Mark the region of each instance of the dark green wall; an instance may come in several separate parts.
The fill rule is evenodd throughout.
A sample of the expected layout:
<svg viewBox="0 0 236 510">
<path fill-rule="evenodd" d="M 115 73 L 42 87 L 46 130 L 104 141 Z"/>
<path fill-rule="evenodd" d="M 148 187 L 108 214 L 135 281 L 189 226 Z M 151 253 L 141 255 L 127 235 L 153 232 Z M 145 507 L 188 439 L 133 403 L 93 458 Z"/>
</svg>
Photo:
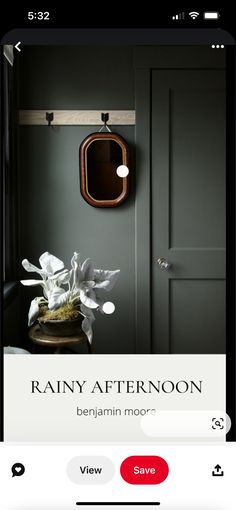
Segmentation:
<svg viewBox="0 0 236 510">
<path fill-rule="evenodd" d="M 113 209 L 99 209 L 91 207 L 85 202 L 80 194 L 78 152 L 80 144 L 88 134 L 98 129 L 92 126 L 64 126 L 50 128 L 42 126 L 20 126 L 19 131 L 19 181 L 20 187 L 19 216 L 20 260 L 27 258 L 36 264 L 41 253 L 48 250 L 64 260 L 68 266 L 73 251 L 80 251 L 83 258 L 91 257 L 98 268 L 121 269 L 121 275 L 116 287 L 105 297 L 116 304 L 116 313 L 111 316 L 102 316 L 98 313 L 94 328 L 96 353 L 135 353 L 134 336 L 135 323 L 134 316 L 134 281 L 135 243 L 134 176 L 132 180 L 131 196 L 125 204 Z M 111 109 L 134 109 L 134 77 L 132 48 L 102 47 L 25 47 L 18 59 L 19 105 L 20 109 L 46 109 L 50 111 L 54 109 L 98 109 L 105 112 Z M 135 172 L 134 157 L 134 126 L 117 126 L 114 130 L 123 136 L 131 146 L 132 165 L 132 173 Z M 21 316 L 26 320 L 29 295 L 29 290 L 24 287 L 21 291 Z M 32 277 L 22 270 L 21 277 Z"/>
</svg>

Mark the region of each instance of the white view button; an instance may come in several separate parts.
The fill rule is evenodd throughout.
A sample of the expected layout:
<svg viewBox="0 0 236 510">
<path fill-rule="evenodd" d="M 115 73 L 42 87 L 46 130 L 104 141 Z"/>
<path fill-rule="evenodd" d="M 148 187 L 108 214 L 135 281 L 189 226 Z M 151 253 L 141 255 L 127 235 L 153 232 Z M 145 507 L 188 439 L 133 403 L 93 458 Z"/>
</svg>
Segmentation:
<svg viewBox="0 0 236 510">
<path fill-rule="evenodd" d="M 153 437 L 208 437 L 213 439 L 223 437 L 227 434 L 231 426 L 231 421 L 229 416 L 225 412 L 217 410 L 201 411 L 203 410 L 185 411 L 167 410 L 169 411 L 157 411 L 155 416 L 148 415 L 141 418 L 141 427 L 146 436 Z"/>
<path fill-rule="evenodd" d="M 67 466 L 67 475 L 71 481 L 77 484 L 103 484 L 109 482 L 113 478 L 115 470 L 113 462 L 107 457 L 103 456 L 77 456 L 70 460 Z"/>
</svg>

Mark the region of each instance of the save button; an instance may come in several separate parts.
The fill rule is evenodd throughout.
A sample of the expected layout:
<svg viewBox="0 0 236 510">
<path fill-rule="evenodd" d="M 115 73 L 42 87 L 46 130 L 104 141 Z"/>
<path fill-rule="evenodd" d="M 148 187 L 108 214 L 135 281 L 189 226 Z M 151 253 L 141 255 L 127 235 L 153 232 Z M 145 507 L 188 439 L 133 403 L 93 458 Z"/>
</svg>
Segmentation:
<svg viewBox="0 0 236 510">
<path fill-rule="evenodd" d="M 167 462 L 162 458 L 158 456 L 130 456 L 123 461 L 120 468 L 120 472 L 122 477 L 127 483 L 132 484 L 159 484 L 163 482 L 167 477 L 169 472 L 169 468 Z"/>
</svg>

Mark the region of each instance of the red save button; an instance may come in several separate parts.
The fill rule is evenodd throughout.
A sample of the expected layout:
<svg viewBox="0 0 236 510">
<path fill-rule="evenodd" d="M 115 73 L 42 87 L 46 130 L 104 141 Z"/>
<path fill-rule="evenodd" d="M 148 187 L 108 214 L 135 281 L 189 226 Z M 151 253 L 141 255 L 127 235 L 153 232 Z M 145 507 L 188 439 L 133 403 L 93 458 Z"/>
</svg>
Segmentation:
<svg viewBox="0 0 236 510">
<path fill-rule="evenodd" d="M 122 477 L 127 483 L 132 484 L 159 484 L 163 482 L 167 477 L 169 472 L 169 468 L 167 462 L 162 458 L 158 456 L 130 456 L 123 461 L 120 468 L 120 472 Z"/>
</svg>

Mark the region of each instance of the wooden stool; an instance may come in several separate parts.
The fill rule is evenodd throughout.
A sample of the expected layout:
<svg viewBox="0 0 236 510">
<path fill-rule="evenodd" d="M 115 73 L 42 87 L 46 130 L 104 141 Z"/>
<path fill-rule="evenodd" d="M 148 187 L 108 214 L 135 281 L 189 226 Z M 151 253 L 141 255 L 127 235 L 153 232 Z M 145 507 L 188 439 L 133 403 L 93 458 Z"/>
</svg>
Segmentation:
<svg viewBox="0 0 236 510">
<path fill-rule="evenodd" d="M 54 353 L 56 354 L 60 353 L 62 348 L 86 343 L 88 348 L 88 353 L 90 354 L 94 353 L 92 347 L 88 340 L 86 335 L 82 333 L 80 335 L 63 337 L 46 335 L 41 332 L 40 326 L 37 324 L 30 328 L 29 333 L 29 339 L 33 342 L 34 346 L 38 345 L 46 347 L 54 347 L 55 349 Z"/>
</svg>

